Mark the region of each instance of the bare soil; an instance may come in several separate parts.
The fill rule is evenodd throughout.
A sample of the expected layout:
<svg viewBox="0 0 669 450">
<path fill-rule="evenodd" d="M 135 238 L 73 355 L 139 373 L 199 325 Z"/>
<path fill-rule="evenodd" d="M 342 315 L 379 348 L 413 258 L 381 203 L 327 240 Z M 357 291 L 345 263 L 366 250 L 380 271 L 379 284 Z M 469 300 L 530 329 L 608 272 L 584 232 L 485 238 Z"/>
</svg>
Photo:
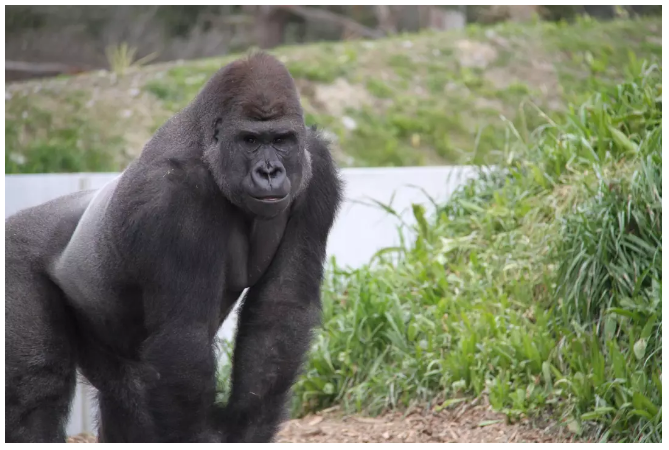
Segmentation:
<svg viewBox="0 0 669 450">
<path fill-rule="evenodd" d="M 525 421 L 509 424 L 505 415 L 493 412 L 487 404 L 479 404 L 473 402 L 459 405 L 446 411 L 425 413 L 410 410 L 406 412 L 392 412 L 373 418 L 355 415 L 343 415 L 335 408 L 284 423 L 276 441 L 282 443 L 381 443 L 385 442 L 402 443 L 542 443 L 559 442 L 564 443 L 582 441 L 557 423 L 543 420 Z M 94 436 L 84 434 L 68 438 L 69 443 L 97 442 Z"/>
</svg>

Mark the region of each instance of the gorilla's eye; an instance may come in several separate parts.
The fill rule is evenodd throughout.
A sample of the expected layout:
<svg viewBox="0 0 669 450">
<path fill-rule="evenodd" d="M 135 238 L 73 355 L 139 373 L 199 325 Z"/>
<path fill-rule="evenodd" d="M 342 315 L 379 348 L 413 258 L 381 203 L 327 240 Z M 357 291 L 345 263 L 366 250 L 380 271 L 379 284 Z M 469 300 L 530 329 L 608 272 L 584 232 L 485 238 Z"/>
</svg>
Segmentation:
<svg viewBox="0 0 669 450">
<path fill-rule="evenodd" d="M 255 136 L 247 135 L 244 139 L 245 142 L 249 144 L 255 144 L 256 142 Z"/>
<path fill-rule="evenodd" d="M 276 135 L 273 140 L 273 145 L 280 147 L 284 147 L 294 142 L 294 135 L 291 133 L 283 133 L 285 134 Z"/>
</svg>

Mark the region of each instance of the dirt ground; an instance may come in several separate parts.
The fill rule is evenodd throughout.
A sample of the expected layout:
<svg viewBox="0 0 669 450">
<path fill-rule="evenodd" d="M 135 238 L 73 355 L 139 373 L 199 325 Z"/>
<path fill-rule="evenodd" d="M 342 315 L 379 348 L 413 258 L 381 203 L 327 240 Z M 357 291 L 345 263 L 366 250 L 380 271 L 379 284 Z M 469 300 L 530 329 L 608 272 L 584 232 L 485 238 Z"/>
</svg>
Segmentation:
<svg viewBox="0 0 669 450">
<path fill-rule="evenodd" d="M 493 443 L 514 442 L 534 443 L 557 442 L 575 442 L 577 439 L 563 427 L 551 422 L 541 421 L 523 421 L 513 424 L 507 423 L 505 415 L 491 411 L 488 405 L 474 402 L 459 405 L 448 410 L 437 413 L 424 414 L 418 411 L 393 412 L 374 418 L 356 416 L 344 416 L 335 408 L 299 419 L 290 420 L 284 424 L 276 441 L 282 443 L 381 443 L 385 442 L 402 443 Z M 85 442 L 95 442 L 95 437 L 88 435 L 78 435 L 67 439 L 70 443 Z"/>
</svg>

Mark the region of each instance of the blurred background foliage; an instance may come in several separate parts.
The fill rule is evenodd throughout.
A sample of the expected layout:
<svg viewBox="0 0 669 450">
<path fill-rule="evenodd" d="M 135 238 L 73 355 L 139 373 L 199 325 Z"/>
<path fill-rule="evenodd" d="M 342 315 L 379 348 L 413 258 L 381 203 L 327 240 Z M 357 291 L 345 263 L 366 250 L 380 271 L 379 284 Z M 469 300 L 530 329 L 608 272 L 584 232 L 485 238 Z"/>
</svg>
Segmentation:
<svg viewBox="0 0 669 450">
<path fill-rule="evenodd" d="M 468 23 L 490 24 L 505 21 L 519 22 L 533 20 L 573 20 L 576 16 L 587 14 L 600 20 L 633 15 L 661 15 L 661 6 L 491 6 L 238 6 L 231 5 L 217 6 L 25 6 L 6 6 L 6 59 L 15 62 L 55 64 L 51 73 L 80 71 L 106 68 L 105 48 L 123 42 L 135 49 L 140 57 L 156 53 L 158 62 L 179 59 L 195 59 L 242 51 L 250 47 L 272 48 L 280 45 L 342 40 L 417 32 L 424 29 L 443 30 L 461 28 Z M 39 65 L 34 65 L 34 71 L 6 69 L 7 80 L 14 80 L 43 75 Z"/>
<path fill-rule="evenodd" d="M 531 128 L 539 123 L 543 112 L 552 112 L 557 121 L 565 112 L 567 103 L 588 95 L 593 89 L 623 81 L 630 51 L 640 59 L 661 59 L 661 20 L 656 7 L 450 6 L 343 6 L 321 7 L 287 6 L 19 6 L 6 8 L 6 137 L 6 173 L 119 171 L 140 152 L 146 141 L 165 120 L 186 104 L 217 69 L 251 47 L 265 47 L 285 62 L 297 82 L 309 124 L 318 124 L 333 140 L 335 157 L 341 166 L 393 166 L 497 163 L 501 156 L 507 132 L 505 121 Z"/>
</svg>

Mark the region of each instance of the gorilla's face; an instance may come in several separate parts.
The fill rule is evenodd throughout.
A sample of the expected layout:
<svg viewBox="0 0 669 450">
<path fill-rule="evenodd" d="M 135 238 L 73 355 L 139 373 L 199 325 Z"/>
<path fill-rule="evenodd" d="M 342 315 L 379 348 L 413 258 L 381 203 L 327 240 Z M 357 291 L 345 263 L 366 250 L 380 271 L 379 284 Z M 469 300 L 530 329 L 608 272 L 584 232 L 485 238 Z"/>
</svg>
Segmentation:
<svg viewBox="0 0 669 450">
<path fill-rule="evenodd" d="M 221 123 L 217 126 L 216 135 L 218 142 L 216 151 L 220 153 L 222 165 L 218 169 L 223 171 L 223 177 L 225 181 L 224 194 L 235 204 L 253 215 L 264 218 L 272 218 L 287 209 L 296 195 L 303 178 L 303 167 L 307 162 L 305 152 L 305 128 L 303 122 L 293 119 L 277 119 L 265 121 L 238 120 L 233 123 Z"/>
</svg>

